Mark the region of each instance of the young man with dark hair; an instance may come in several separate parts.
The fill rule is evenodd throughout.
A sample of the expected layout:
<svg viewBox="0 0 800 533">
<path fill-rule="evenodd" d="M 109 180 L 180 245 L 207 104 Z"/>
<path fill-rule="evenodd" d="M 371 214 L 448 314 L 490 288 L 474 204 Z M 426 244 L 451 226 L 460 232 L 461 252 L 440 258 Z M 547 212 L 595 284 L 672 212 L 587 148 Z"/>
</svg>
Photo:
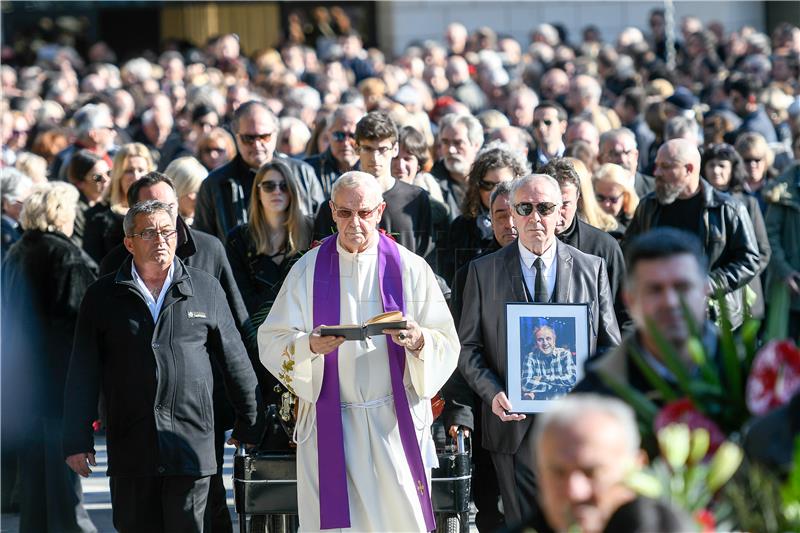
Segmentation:
<svg viewBox="0 0 800 533">
<path fill-rule="evenodd" d="M 622 126 L 628 129 L 634 133 L 638 152 L 638 170 L 641 171 L 649 165 L 648 158 L 651 146 L 655 139 L 655 135 L 644 119 L 644 113 L 647 93 L 641 87 L 632 87 L 627 89 L 617 98 L 614 109 L 620 119 Z"/>
<path fill-rule="evenodd" d="M 760 91 L 759 83 L 746 77 L 739 77 L 730 80 L 726 87 L 732 109 L 742 120 L 741 125 L 726 137 L 726 142 L 733 144 L 739 135 L 746 132 L 757 132 L 764 136 L 765 140 L 769 143 L 777 142 L 776 132 L 762 105 L 758 103 Z"/>
<path fill-rule="evenodd" d="M 565 148 L 563 139 L 567 126 L 567 112 L 560 104 L 550 101 L 543 101 L 534 109 L 532 128 L 537 147 L 531 158 L 534 167 L 545 164 L 553 158 L 563 156 Z"/>
<path fill-rule="evenodd" d="M 432 225 L 430 199 L 428 193 L 419 187 L 404 182 L 393 177 L 391 173 L 391 161 L 399 154 L 397 126 L 385 112 L 375 111 L 367 114 L 357 123 L 355 135 L 361 170 L 374 176 L 382 189 L 386 208 L 380 221 L 380 228 L 384 230 L 405 247 L 423 257 L 427 256 L 432 248 Z M 315 238 L 319 239 L 332 234 L 334 225 L 330 205 L 323 205 L 315 221 Z"/>
</svg>

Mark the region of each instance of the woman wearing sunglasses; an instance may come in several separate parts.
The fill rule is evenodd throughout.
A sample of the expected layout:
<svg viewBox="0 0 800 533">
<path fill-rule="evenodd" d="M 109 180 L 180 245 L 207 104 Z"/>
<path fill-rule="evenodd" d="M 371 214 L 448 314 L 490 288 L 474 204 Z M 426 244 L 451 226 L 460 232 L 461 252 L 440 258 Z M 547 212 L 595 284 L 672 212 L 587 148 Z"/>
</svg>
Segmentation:
<svg viewBox="0 0 800 533">
<path fill-rule="evenodd" d="M 639 202 L 639 198 L 630 182 L 630 175 L 628 171 L 619 165 L 611 163 L 606 163 L 597 170 L 593 178 L 593 183 L 596 201 L 604 212 L 614 217 L 616 221 L 616 227 L 607 231 L 614 237 L 621 240 L 629 223 L 632 219 Z"/>
<path fill-rule="evenodd" d="M 444 253 L 443 274 L 446 280 L 451 280 L 456 270 L 492 246 L 500 247 L 494 243 L 494 237 L 489 214 L 489 200 L 492 192 L 499 182 L 511 181 L 528 174 L 530 170 L 528 164 L 522 156 L 511 151 L 510 147 L 504 143 L 494 142 L 486 146 L 477 156 L 469 172 L 467 189 L 460 215 L 452 222 Z"/>
<path fill-rule="evenodd" d="M 274 160 L 260 167 L 254 179 L 248 212 L 248 222 L 233 229 L 228 236 L 226 246 L 227 253 L 237 285 L 241 293 L 248 312 L 252 315 L 263 309 L 265 316 L 272 304 L 292 264 L 310 245 L 313 221 L 302 213 L 299 202 L 301 187 L 290 168 L 282 161 Z"/>
</svg>

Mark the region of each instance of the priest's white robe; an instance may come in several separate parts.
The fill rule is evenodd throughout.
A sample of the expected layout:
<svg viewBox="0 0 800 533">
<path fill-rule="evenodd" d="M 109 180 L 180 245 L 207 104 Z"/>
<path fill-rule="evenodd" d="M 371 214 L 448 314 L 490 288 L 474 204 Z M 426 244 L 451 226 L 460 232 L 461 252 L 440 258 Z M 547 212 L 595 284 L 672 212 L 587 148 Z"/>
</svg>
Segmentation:
<svg viewBox="0 0 800 533">
<path fill-rule="evenodd" d="M 425 524 L 419 501 L 400 437 L 392 394 L 386 335 L 381 335 L 366 341 L 347 341 L 339 347 L 338 369 L 351 528 L 347 531 L 425 531 Z M 301 532 L 320 530 L 316 414 L 315 404 L 320 392 L 324 368 L 324 356 L 313 354 L 309 347 L 309 335 L 313 328 L 313 283 L 318 247 L 303 255 L 291 269 L 269 314 L 257 333 L 261 363 L 299 398 L 298 417 L 295 432 L 297 447 L 298 508 Z M 403 380 L 429 485 L 431 468 L 439 466 L 430 430 L 432 419 L 430 400 L 441 388 L 456 367 L 460 345 L 451 315 L 432 271 L 422 258 L 398 244 L 403 272 L 403 294 L 407 316 L 417 322 L 423 331 L 424 346 L 418 357 L 406 350 L 406 368 Z M 378 278 L 377 244 L 357 255 L 347 251 L 337 243 L 340 277 L 340 324 L 359 324 L 384 311 Z"/>
</svg>

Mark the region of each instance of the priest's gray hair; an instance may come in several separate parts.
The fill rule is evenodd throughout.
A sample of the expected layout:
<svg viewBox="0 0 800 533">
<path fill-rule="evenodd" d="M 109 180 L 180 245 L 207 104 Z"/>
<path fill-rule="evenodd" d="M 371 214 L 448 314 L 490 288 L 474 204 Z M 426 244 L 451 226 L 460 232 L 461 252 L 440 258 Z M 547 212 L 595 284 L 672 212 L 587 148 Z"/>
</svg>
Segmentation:
<svg viewBox="0 0 800 533">
<path fill-rule="evenodd" d="M 575 427 L 583 423 L 582 419 L 592 414 L 600 414 L 605 415 L 615 420 L 620 429 L 616 433 L 626 444 L 630 456 L 636 456 L 639 452 L 641 439 L 634 411 L 630 406 L 617 398 L 592 394 L 572 394 L 558 400 L 550 410 L 537 415 L 533 431 L 534 450 L 539 453 L 542 438 L 547 431 L 554 427 L 559 428 Z"/>
<path fill-rule="evenodd" d="M 546 174 L 531 174 L 511 181 L 511 191 L 510 196 L 512 203 L 516 203 L 516 194 L 519 189 L 539 181 L 543 181 L 549 184 L 553 192 L 553 198 L 554 203 L 561 204 L 561 190 L 558 181 Z"/>
<path fill-rule="evenodd" d="M 383 191 L 375 177 L 368 173 L 360 171 L 350 171 L 343 174 L 334 182 L 331 193 L 331 199 L 335 201 L 338 191 L 345 189 L 359 189 L 374 193 L 376 199 L 382 199 Z"/>
<path fill-rule="evenodd" d="M 134 233 L 136 217 L 141 214 L 152 215 L 158 212 L 164 212 L 168 214 L 174 226 L 175 225 L 177 216 L 173 209 L 169 204 L 156 200 L 147 200 L 138 203 L 128 210 L 123 221 L 123 227 L 125 235 L 129 237 Z"/>
</svg>

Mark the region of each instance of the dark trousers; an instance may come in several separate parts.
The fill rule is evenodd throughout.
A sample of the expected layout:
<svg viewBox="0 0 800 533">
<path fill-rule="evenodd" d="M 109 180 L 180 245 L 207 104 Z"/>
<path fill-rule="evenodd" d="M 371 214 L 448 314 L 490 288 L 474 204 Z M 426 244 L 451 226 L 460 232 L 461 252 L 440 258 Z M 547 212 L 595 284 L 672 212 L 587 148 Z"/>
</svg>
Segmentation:
<svg viewBox="0 0 800 533">
<path fill-rule="evenodd" d="M 222 474 L 224 461 L 225 429 L 216 428 L 215 431 L 215 449 L 217 462 L 218 466 L 217 473 L 210 477 L 208 500 L 204 518 L 206 530 L 210 533 L 231 533 L 233 528 L 229 509 L 227 503 L 227 491 L 224 485 Z"/>
<path fill-rule="evenodd" d="M 520 524 L 523 519 L 527 520 L 541 514 L 537 498 L 538 494 L 538 486 L 535 474 L 535 457 L 531 426 L 522 441 L 518 451 L 514 454 L 492 453 L 491 457 L 495 467 L 502 500 L 506 525 L 512 528 Z"/>
<path fill-rule="evenodd" d="M 20 454 L 21 465 L 20 472 L 20 532 L 66 532 L 97 532 L 83 505 L 80 479 L 66 464 L 63 453 L 62 428 L 61 419 L 40 418 L 33 423 L 29 435 L 30 439 Z"/>
<path fill-rule="evenodd" d="M 475 411 L 475 429 L 472 439 L 473 444 L 472 453 L 473 472 L 471 485 L 472 489 L 472 495 L 477 511 L 475 522 L 477 529 L 482 533 L 490 533 L 503 528 L 504 518 L 498 507 L 500 495 L 496 472 L 490 453 L 481 446 L 481 413 L 479 399 L 476 403 L 478 407 Z"/>
<path fill-rule="evenodd" d="M 125 476 L 111 476 L 110 482 L 113 522 L 115 528 L 121 533 L 201 533 L 205 530 L 203 520 L 208 494 L 210 477 L 168 476 L 129 477 Z"/>
</svg>

